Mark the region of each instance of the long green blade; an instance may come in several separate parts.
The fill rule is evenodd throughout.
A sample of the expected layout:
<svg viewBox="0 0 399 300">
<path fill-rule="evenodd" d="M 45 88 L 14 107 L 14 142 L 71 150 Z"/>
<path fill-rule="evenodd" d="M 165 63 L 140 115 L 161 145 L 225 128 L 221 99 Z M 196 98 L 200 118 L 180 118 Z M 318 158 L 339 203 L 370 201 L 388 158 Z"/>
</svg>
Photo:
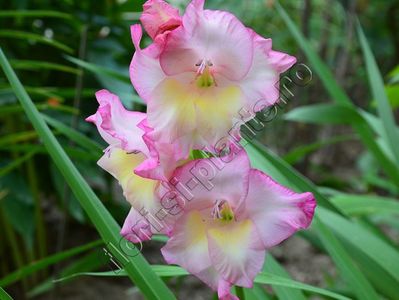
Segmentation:
<svg viewBox="0 0 399 300">
<path fill-rule="evenodd" d="M 307 291 L 314 293 L 327 296 L 334 299 L 343 300 L 350 300 L 350 298 L 346 297 L 330 291 L 299 282 L 289 279 L 278 276 L 271 273 L 261 272 L 255 279 L 255 283 L 268 284 L 274 286 L 280 286 Z"/>
<path fill-rule="evenodd" d="M 307 155 L 325 147 L 339 143 L 352 140 L 354 139 L 354 137 L 349 135 L 343 135 L 334 137 L 321 141 L 318 141 L 314 143 L 302 145 L 295 148 L 288 153 L 283 156 L 283 158 L 287 163 L 291 164 L 291 165 L 296 163 L 302 159 Z"/>
<path fill-rule="evenodd" d="M 10 274 L 0 280 L 0 286 L 5 287 L 26 277 L 34 273 L 47 267 L 74 256 L 91 249 L 103 244 L 101 240 L 98 240 L 85 245 L 76 247 L 47 257 L 41 260 L 33 262 L 30 264 L 21 268 Z"/>
<path fill-rule="evenodd" d="M 15 39 L 21 39 L 25 41 L 26 43 L 26 40 L 31 40 L 33 41 L 51 46 L 68 53 L 73 53 L 74 51 L 72 48 L 62 43 L 52 39 L 50 39 L 41 35 L 29 32 L 20 31 L 16 30 L 12 30 L 4 29 L 5 30 L 0 30 L 0 37 L 10 38 Z"/>
<path fill-rule="evenodd" d="M 70 67 L 65 65 L 54 63 L 47 62 L 43 61 L 27 60 L 11 60 L 10 62 L 12 67 L 15 69 L 19 69 L 35 71 L 40 71 L 44 69 L 70 73 L 77 75 L 80 73 L 78 69 Z"/>
<path fill-rule="evenodd" d="M 399 216 L 399 202 L 395 199 L 388 198 L 372 195 L 358 195 L 340 194 L 331 198 L 331 202 L 335 204 L 338 207 L 346 214 L 354 216 L 381 215 L 395 215 Z"/>
<path fill-rule="evenodd" d="M 71 62 L 95 74 L 100 74 L 110 76 L 108 77 L 114 78 L 126 83 L 130 83 L 130 79 L 128 75 L 127 74 L 125 75 L 118 72 L 114 70 L 104 67 L 93 64 L 70 56 L 65 56 L 66 59 Z"/>
<path fill-rule="evenodd" d="M 178 277 L 190 275 L 187 271 L 177 266 L 159 265 L 151 265 L 152 270 L 160 277 Z M 55 282 L 59 282 L 66 281 L 80 276 L 84 276 L 107 277 L 124 277 L 128 276 L 126 271 L 117 272 L 113 271 L 107 271 L 103 272 L 84 272 L 76 273 L 53 281 Z"/>
<path fill-rule="evenodd" d="M 48 127 L 20 82 L 10 65 L 2 50 L 0 48 L 0 63 L 16 95 L 24 109 L 28 117 L 41 139 L 53 161 L 60 171 L 76 197 L 86 212 L 112 254 L 120 263 L 127 272 L 132 280 L 147 298 L 152 299 L 175 299 L 175 297 L 160 278 L 152 271 L 150 266 L 140 253 L 133 257 L 121 253 L 120 246 L 120 227 L 112 217 L 81 175 L 71 161 Z"/>
<path fill-rule="evenodd" d="M 282 286 L 275 285 L 277 286 L 273 286 L 273 290 L 277 295 L 279 300 L 293 300 L 291 299 L 300 300 L 306 300 L 306 298 L 300 290 Z M 268 254 L 266 258 L 265 264 L 263 270 L 264 272 L 276 275 L 286 279 L 291 280 L 290 274 L 274 259 L 274 257 Z"/>
<path fill-rule="evenodd" d="M 0 12 L 0 17 L 41 17 L 39 18 L 48 17 L 55 18 L 70 19 L 74 19 L 73 15 L 59 12 L 58 11 L 40 10 L 3 10 L 1 11 Z"/>
<path fill-rule="evenodd" d="M 396 125 L 394 117 L 385 89 L 383 79 L 380 72 L 371 50 L 360 24 L 358 22 L 357 28 L 360 41 L 365 58 L 369 82 L 374 99 L 376 100 L 378 113 L 383 125 L 384 131 L 383 137 L 385 138 L 393 153 L 396 161 L 396 164 L 399 168 L 399 136 L 396 130 Z"/>
<path fill-rule="evenodd" d="M 75 142 L 75 143 L 97 155 L 101 155 L 103 148 L 101 145 L 96 142 L 95 142 L 87 137 L 81 133 L 72 128 L 67 126 L 63 123 L 47 115 L 43 114 L 41 114 L 42 118 L 51 126 L 53 127 L 61 133 L 68 137 L 71 140 Z"/>
<path fill-rule="evenodd" d="M 0 178 L 4 176 L 10 172 L 17 168 L 22 164 L 29 160 L 30 159 L 38 152 L 36 149 L 33 149 L 28 152 L 28 153 L 21 157 L 14 160 L 10 163 L 4 167 L 0 169 Z"/>
<path fill-rule="evenodd" d="M 355 109 L 353 104 L 348 96 L 343 89 L 339 86 L 332 73 L 300 31 L 287 13 L 280 4 L 279 4 L 277 0 L 275 4 L 278 12 L 286 24 L 291 33 L 303 50 L 306 56 L 312 65 L 313 70 L 318 74 L 321 81 L 333 100 L 338 104 L 350 108 Z M 391 159 L 387 157 L 375 140 L 372 130 L 367 122 L 356 123 L 356 122 L 351 126 L 355 129 L 363 143 L 375 157 L 380 164 L 385 173 L 391 177 L 395 183 L 399 184 L 399 168 L 393 167 Z"/>
<path fill-rule="evenodd" d="M 316 211 L 320 218 L 326 226 L 333 230 L 336 235 L 340 236 L 348 249 L 348 254 L 355 260 L 361 262 L 362 269 L 367 269 L 371 263 L 375 271 L 372 275 L 374 279 L 379 279 L 380 283 L 386 281 L 394 281 L 399 282 L 399 252 L 366 228 L 343 217 L 339 214 L 340 210 L 333 206 L 333 209 L 321 204 Z M 258 157 L 262 157 L 267 164 L 259 164 L 257 167 L 266 172 L 283 184 L 302 192 L 309 191 L 313 193 L 320 204 L 320 199 L 324 199 L 322 203 L 330 203 L 318 190 L 317 186 L 304 177 L 274 154 L 260 145 L 255 143 L 255 146 L 251 145 L 247 145 L 247 150 L 252 157 L 255 152 Z M 384 293 L 391 294 L 389 287 L 379 284 L 379 289 L 384 289 Z M 270 164 L 272 168 L 264 168 Z M 379 276 L 374 276 L 377 272 Z M 360 258 L 359 252 L 362 254 Z M 366 274 L 370 278 L 370 274 Z"/>
<path fill-rule="evenodd" d="M 399 282 L 399 252 L 394 248 L 370 232 L 366 230 L 360 225 L 352 222 L 343 217 L 321 207 L 318 208 L 318 213 L 322 221 L 338 235 L 347 240 L 352 246 L 359 248 L 372 259 L 374 259 L 394 278 Z"/>
<path fill-rule="evenodd" d="M 13 299 L 4 289 L 0 287 L 0 299 L 5 300 L 13 300 Z"/>
<path fill-rule="evenodd" d="M 316 216 L 313 224 L 319 238 L 340 272 L 347 284 L 351 289 L 357 295 L 358 299 L 371 300 L 378 300 L 379 297 L 374 289 L 363 274 L 352 260 L 339 241 L 329 229 L 319 220 L 318 216 Z"/>
<path fill-rule="evenodd" d="M 273 286 L 284 287 L 292 289 L 308 291 L 314 293 L 330 297 L 334 299 L 343 300 L 349 300 L 351 299 L 325 289 L 320 288 L 316 287 L 306 284 L 287 278 L 282 277 L 268 272 L 262 272 L 254 279 L 255 283 L 264 284 L 268 284 Z M 186 270 L 176 266 L 154 265 L 153 264 L 152 268 L 159 276 L 164 277 L 176 277 L 189 275 Z M 111 277 L 122 277 L 127 276 L 126 272 L 114 273 L 116 272 L 89 272 L 79 273 L 63 278 L 57 280 L 57 282 L 67 280 L 77 276 L 88 276 Z M 291 298 L 290 300 L 296 300 L 300 298 Z"/>
</svg>

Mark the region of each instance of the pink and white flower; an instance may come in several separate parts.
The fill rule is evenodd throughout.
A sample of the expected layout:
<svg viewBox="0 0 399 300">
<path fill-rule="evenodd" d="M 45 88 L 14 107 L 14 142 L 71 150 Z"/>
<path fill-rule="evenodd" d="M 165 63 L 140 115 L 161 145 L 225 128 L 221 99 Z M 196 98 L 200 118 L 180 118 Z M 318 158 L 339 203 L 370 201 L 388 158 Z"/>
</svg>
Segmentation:
<svg viewBox="0 0 399 300">
<path fill-rule="evenodd" d="M 217 145 L 222 140 L 224 150 L 227 136 L 239 139 L 239 126 L 235 125 L 242 120 L 242 113 L 252 116 L 266 106 L 274 105 L 279 99 L 278 77 L 295 63 L 295 57 L 272 50 L 272 40 L 264 38 L 245 26 L 231 12 L 204 10 L 204 0 L 192 0 L 182 18 L 177 9 L 162 0 L 148 0 L 144 5 L 144 11 L 140 19 L 153 43 L 143 50 L 140 46 L 143 33 L 140 25 L 131 26 L 132 39 L 136 50 L 130 66 L 131 80 L 138 93 L 147 104 L 147 113 L 126 111 L 117 96 L 103 89 L 96 94 L 99 105 L 97 112 L 86 120 L 96 125 L 100 134 L 109 145 L 98 164 L 117 179 L 127 200 L 132 207 L 121 231 L 122 236 L 135 243 L 150 239 L 154 232 L 163 232 L 171 237 L 161 251 L 167 263 L 180 265 L 218 292 L 219 300 L 238 299 L 229 292 L 232 286 L 252 287 L 254 279 L 262 268 L 267 250 L 280 243 L 299 230 L 310 227 L 316 204 L 312 193 L 298 194 L 280 185 L 267 175 L 251 167 L 247 154 L 232 144 L 230 155 L 220 155 Z M 205 149 L 218 155 L 205 159 L 189 160 L 189 152 L 194 149 Z"/>
<path fill-rule="evenodd" d="M 261 269 L 264 262 L 266 250 L 280 243 L 299 230 L 307 228 L 311 222 L 316 204 L 314 197 L 311 193 L 298 194 L 280 185 L 264 173 L 251 168 L 246 153 L 242 151 L 215 174 L 209 159 L 205 159 L 192 161 L 177 169 L 174 175 L 179 181 L 191 187 L 193 198 L 184 205 L 184 214 L 177 220 L 171 233 L 171 237 L 167 243 L 162 249 L 162 253 L 167 263 L 179 265 L 202 280 L 213 289 L 218 291 L 219 299 L 233 299 L 229 289 L 233 284 L 245 287 L 252 287 L 254 279 Z M 198 169 L 207 174 L 208 182 L 204 183 L 203 178 L 192 176 L 201 173 Z"/>
<path fill-rule="evenodd" d="M 140 20 L 149 36 L 154 40 L 162 39 L 164 35 L 180 26 L 182 22 L 178 9 L 174 8 L 162 0 L 148 0 L 143 6 L 143 12 L 140 18 Z"/>
<path fill-rule="evenodd" d="M 173 160 L 173 147 L 169 145 L 158 151 L 154 142 L 149 139 L 148 134 L 152 129 L 146 126 L 146 113 L 129 111 L 125 109 L 117 96 L 105 90 L 95 93 L 99 104 L 97 112 L 85 120 L 95 124 L 100 134 L 109 145 L 101 159 L 98 161 L 98 165 L 115 177 L 121 186 L 125 197 L 132 207 L 121 232 L 122 235 L 134 242 L 140 242 L 151 238 L 152 233 L 166 232 L 169 230 L 167 221 L 162 222 L 153 216 L 161 213 L 166 215 L 157 197 L 157 192 L 162 182 L 167 180 L 178 164 L 177 160 Z M 173 222 L 172 217 L 167 220 Z"/>
<path fill-rule="evenodd" d="M 187 155 L 190 148 L 201 149 L 205 147 L 212 150 L 220 140 L 231 134 L 236 136 L 239 129 L 234 126 L 240 118 L 239 112 L 243 109 L 254 114 L 258 108 L 274 104 L 279 98 L 278 82 L 280 73 L 284 72 L 296 62 L 295 58 L 284 53 L 273 51 L 271 39 L 264 39 L 242 24 L 235 16 L 228 12 L 208 10 L 204 10 L 204 0 L 193 0 L 188 6 L 179 26 L 180 19 L 172 7 L 163 1 L 146 1 L 142 22 L 149 34 L 156 41 L 144 50 L 140 48 L 142 30 L 140 25 L 132 25 L 132 37 L 136 50 L 130 68 L 131 80 L 138 93 L 147 102 L 148 124 L 154 129 L 151 135 L 154 140 L 163 143 L 176 143 L 182 154 Z M 157 31 L 161 34 L 161 38 L 157 40 Z M 165 26 L 173 20 L 173 26 Z M 164 19 L 157 17 L 164 14 Z M 261 100 L 264 105 L 257 105 Z"/>
</svg>

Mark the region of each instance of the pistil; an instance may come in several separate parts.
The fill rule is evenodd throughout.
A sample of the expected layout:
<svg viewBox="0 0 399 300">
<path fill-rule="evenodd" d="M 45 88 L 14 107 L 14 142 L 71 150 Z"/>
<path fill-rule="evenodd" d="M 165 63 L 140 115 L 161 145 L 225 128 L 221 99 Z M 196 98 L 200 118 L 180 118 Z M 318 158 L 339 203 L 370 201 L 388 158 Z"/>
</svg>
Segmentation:
<svg viewBox="0 0 399 300">
<path fill-rule="evenodd" d="M 197 68 L 198 67 L 196 80 L 197 86 L 201 88 L 206 87 L 210 87 L 216 84 L 212 73 L 210 69 L 213 65 L 209 60 L 203 60 L 196 64 Z"/>
</svg>

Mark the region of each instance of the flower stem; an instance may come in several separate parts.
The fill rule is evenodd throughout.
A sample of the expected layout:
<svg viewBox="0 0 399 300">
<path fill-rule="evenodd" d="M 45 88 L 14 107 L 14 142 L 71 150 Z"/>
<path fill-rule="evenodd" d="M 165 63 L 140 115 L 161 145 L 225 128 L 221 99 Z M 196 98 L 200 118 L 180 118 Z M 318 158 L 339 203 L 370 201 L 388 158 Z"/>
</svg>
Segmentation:
<svg viewBox="0 0 399 300">
<path fill-rule="evenodd" d="M 241 300 L 245 300 L 245 298 L 244 289 L 242 287 L 236 286 L 235 285 L 235 289 L 237 297 Z"/>
</svg>

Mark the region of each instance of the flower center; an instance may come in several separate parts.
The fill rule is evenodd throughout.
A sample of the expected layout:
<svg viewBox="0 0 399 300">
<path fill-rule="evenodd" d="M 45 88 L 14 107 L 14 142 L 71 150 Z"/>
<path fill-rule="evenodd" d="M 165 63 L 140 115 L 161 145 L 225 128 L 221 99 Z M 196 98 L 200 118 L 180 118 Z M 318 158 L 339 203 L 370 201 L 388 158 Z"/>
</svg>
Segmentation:
<svg viewBox="0 0 399 300">
<path fill-rule="evenodd" d="M 230 222 L 234 220 L 235 216 L 233 210 L 229 204 L 226 200 L 216 200 L 215 205 L 213 209 L 212 214 L 215 219 L 218 219 L 224 222 Z"/>
<path fill-rule="evenodd" d="M 202 60 L 196 64 L 196 67 L 198 67 L 196 79 L 197 86 L 202 88 L 205 87 L 210 87 L 214 85 L 216 85 L 215 80 L 211 71 L 211 66 L 212 68 L 213 64 L 210 60 L 204 60 L 206 59 Z"/>
</svg>

